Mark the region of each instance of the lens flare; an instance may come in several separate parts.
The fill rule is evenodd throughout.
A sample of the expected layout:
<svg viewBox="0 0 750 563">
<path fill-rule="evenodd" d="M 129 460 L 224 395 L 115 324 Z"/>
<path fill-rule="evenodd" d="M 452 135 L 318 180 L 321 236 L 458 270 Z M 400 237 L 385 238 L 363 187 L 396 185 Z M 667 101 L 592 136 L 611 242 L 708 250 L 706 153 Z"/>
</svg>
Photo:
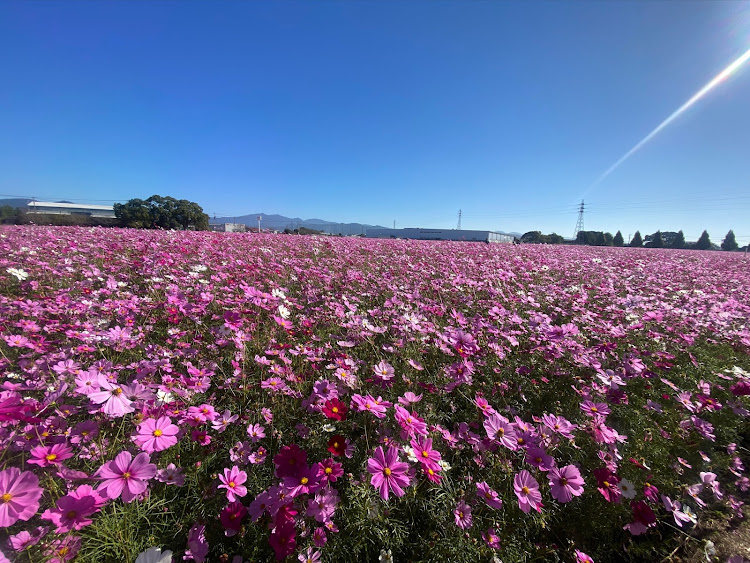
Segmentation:
<svg viewBox="0 0 750 563">
<path fill-rule="evenodd" d="M 585 192 L 584 196 L 598 185 L 631 156 L 641 148 L 667 126 L 696 103 L 719 84 L 727 79 L 735 72 L 746 62 L 750 59 L 750 49 L 749 49 L 723 70 L 714 78 L 704 86 L 687 101 L 662 122 L 645 137 L 633 147 L 603 173 Z"/>
</svg>

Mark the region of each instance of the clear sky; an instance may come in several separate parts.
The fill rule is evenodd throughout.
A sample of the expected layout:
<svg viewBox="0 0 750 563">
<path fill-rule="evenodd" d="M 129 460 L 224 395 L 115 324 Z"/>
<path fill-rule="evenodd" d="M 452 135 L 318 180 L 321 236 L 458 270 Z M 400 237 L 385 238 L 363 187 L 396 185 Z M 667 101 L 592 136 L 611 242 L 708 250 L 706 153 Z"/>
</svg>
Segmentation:
<svg viewBox="0 0 750 563">
<path fill-rule="evenodd" d="M 731 62 L 750 48 L 750 2 L 616 2 L 408 1 L 116 1 L 7 1 L 0 3 L 0 194 L 79 201 L 120 200 L 158 194 L 198 201 L 208 213 L 228 216 L 258 212 L 385 225 L 455 227 L 459 208 L 463 210 L 462 227 L 525 232 L 534 229 L 571 236 L 576 222 L 576 205 L 586 193 L 585 228 L 630 234 L 683 229 L 689 241 L 706 228 L 717 243 L 732 227 L 741 243 L 750 241 L 750 63 L 725 81 L 624 163 L 592 191 L 587 189 L 605 170 Z"/>
</svg>

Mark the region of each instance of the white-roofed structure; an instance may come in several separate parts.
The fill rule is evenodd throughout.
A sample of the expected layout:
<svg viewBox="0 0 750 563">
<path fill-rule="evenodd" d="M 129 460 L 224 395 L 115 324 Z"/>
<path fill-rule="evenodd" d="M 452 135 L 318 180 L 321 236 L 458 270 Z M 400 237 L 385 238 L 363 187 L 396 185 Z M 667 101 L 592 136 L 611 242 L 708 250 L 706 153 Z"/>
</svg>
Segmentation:
<svg viewBox="0 0 750 563">
<path fill-rule="evenodd" d="M 448 229 L 407 228 L 399 229 L 377 228 L 375 229 L 367 229 L 366 234 L 366 238 L 390 238 L 424 240 L 442 240 L 476 242 L 497 243 L 513 243 L 514 237 L 510 235 L 490 231 Z"/>
<path fill-rule="evenodd" d="M 115 218 L 113 206 L 70 203 L 47 202 L 39 201 L 33 201 L 28 203 L 27 210 L 28 214 L 74 215 L 83 215 L 98 218 Z"/>
</svg>

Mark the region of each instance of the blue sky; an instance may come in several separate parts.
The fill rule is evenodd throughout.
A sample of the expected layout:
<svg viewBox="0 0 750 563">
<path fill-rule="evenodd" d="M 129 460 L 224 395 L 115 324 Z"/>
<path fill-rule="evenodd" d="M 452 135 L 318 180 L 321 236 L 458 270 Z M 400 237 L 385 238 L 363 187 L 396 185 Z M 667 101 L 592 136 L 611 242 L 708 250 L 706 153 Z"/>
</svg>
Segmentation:
<svg viewBox="0 0 750 563">
<path fill-rule="evenodd" d="M 0 2 L 0 194 L 81 201 L 118 200 L 161 194 L 197 201 L 210 214 L 228 215 L 260 212 L 387 225 L 453 227 L 462 208 L 464 228 L 555 231 L 570 237 L 576 224 L 576 204 L 597 177 L 728 64 L 750 48 L 750 3 L 726 2 L 296 1 L 170 2 L 14 1 Z M 731 227 L 742 241 L 750 241 L 750 68 L 743 68 L 679 118 L 586 196 L 585 228 L 633 233 L 683 229 L 689 240 L 706 228 L 716 243 Z"/>
</svg>

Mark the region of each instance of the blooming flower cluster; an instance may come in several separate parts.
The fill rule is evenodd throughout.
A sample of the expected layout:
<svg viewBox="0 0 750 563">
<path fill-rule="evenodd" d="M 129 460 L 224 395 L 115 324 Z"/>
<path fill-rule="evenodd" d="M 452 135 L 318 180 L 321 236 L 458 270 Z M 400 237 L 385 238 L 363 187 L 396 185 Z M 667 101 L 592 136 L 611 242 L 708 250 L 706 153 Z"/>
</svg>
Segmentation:
<svg viewBox="0 0 750 563">
<path fill-rule="evenodd" d="M 742 519 L 744 495 L 750 488 L 744 437 L 750 429 L 750 271 L 740 256 L 685 251 L 529 246 L 484 246 L 454 243 L 90 229 L 4 227 L 0 248 L 0 523 L 9 540 L 0 544 L 0 559 L 120 561 L 137 556 L 136 562 L 283 560 L 452 560 L 456 558 L 514 560 L 562 551 L 568 561 L 617 560 L 599 540 L 603 531 L 631 553 L 661 553 L 676 528 L 688 534 L 705 512 L 722 506 L 726 513 Z M 160 526 L 159 546 L 139 537 L 137 547 L 92 540 L 109 536 L 113 513 L 137 515 L 141 509 Z"/>
</svg>

